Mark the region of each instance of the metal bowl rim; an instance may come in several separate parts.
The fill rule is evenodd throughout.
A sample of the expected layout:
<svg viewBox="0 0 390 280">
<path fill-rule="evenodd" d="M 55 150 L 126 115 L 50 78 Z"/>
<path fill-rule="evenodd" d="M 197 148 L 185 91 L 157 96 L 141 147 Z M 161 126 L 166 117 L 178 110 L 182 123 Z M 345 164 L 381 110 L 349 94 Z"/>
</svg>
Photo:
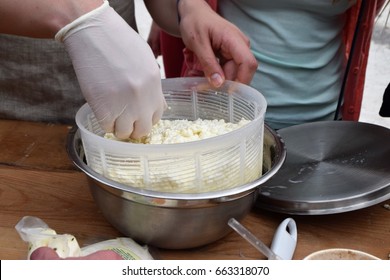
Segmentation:
<svg viewBox="0 0 390 280">
<path fill-rule="evenodd" d="M 79 169 L 92 179 L 106 186 L 120 191 L 127 192 L 144 197 L 174 200 L 212 200 L 217 199 L 222 202 L 225 198 L 230 198 L 234 199 L 238 194 L 251 193 L 276 174 L 283 164 L 286 158 L 286 149 L 285 144 L 280 135 L 266 124 L 264 124 L 264 135 L 269 132 L 275 140 L 278 152 L 273 160 L 273 165 L 271 169 L 257 179 L 249 183 L 243 185 L 228 189 L 210 192 L 198 193 L 178 193 L 160 192 L 151 190 L 147 190 L 122 184 L 113 180 L 107 178 L 91 169 L 80 157 L 76 149 L 77 140 L 81 140 L 79 130 L 76 126 L 71 129 L 68 134 L 66 147 L 68 155 L 75 165 Z"/>
</svg>

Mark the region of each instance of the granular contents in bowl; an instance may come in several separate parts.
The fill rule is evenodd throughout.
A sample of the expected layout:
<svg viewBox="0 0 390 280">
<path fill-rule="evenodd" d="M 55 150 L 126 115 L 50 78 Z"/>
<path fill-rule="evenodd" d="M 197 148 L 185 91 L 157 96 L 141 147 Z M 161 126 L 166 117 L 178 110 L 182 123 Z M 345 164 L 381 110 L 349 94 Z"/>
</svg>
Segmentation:
<svg viewBox="0 0 390 280">
<path fill-rule="evenodd" d="M 248 86 L 228 80 L 218 89 L 210 87 L 206 78 L 187 78 L 185 79 L 162 79 L 163 90 L 169 110 L 164 111 L 163 121 L 156 125 L 153 132 L 136 143 L 129 143 L 107 139 L 113 135 L 106 135 L 88 104 L 83 105 L 76 114 L 76 123 L 79 128 L 86 162 L 89 168 L 108 179 L 120 183 L 114 187 L 123 188 L 142 188 L 142 190 L 175 193 L 201 193 L 225 190 L 235 191 L 239 188 L 253 188 L 248 184 L 262 177 L 263 157 L 264 119 L 267 104 L 263 94 Z M 171 128 L 175 121 L 180 119 L 182 123 L 190 123 L 189 128 Z M 168 122 L 168 127 L 158 128 Z M 206 124 L 198 127 L 197 122 Z"/>
<path fill-rule="evenodd" d="M 241 155 L 242 150 L 240 146 L 235 146 L 222 151 L 218 150 L 203 155 L 193 156 L 194 155 L 169 158 L 165 156 L 154 160 L 148 160 L 147 168 L 143 160 L 131 161 L 131 159 L 124 159 L 127 165 L 123 166 L 122 162 L 116 161 L 108 165 L 104 172 L 105 176 L 121 183 L 140 188 L 147 188 L 149 182 L 153 190 L 165 192 L 196 193 L 210 191 L 214 191 L 239 185 L 253 180 L 261 176 L 261 161 L 251 157 L 245 158 Z M 221 120 L 208 120 L 198 119 L 194 121 L 184 120 L 160 120 L 146 137 L 138 141 L 130 140 L 123 140 L 128 142 L 146 144 L 171 144 L 188 142 L 205 139 L 221 135 L 243 127 L 251 121 L 243 119 L 237 123 L 232 123 Z M 111 133 L 107 133 L 103 136 L 108 139 L 119 140 Z"/>
<path fill-rule="evenodd" d="M 124 141 L 135 143 L 150 144 L 168 144 L 181 143 L 205 139 L 227 133 L 237 129 L 249 123 L 249 121 L 244 119 L 237 123 L 226 122 L 222 119 L 218 120 L 206 120 L 198 119 L 194 121 L 186 120 L 161 120 L 153 126 L 151 132 L 146 136 L 138 140 L 129 139 Z M 104 137 L 110 139 L 118 140 L 113 133 L 106 133 Z"/>
</svg>

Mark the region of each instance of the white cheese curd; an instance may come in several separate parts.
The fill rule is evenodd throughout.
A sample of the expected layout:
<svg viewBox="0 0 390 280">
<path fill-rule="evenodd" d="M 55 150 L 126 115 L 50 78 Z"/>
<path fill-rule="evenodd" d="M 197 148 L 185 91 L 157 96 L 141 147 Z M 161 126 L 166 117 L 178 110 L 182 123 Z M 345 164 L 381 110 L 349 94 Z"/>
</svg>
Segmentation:
<svg viewBox="0 0 390 280">
<path fill-rule="evenodd" d="M 151 132 L 145 137 L 139 140 L 130 139 L 125 141 L 136 143 L 151 144 L 168 144 L 181 143 L 200 140 L 224 134 L 230 132 L 243 126 L 250 121 L 243 119 L 238 123 L 234 124 L 235 123 L 226 122 L 222 119 L 218 120 L 206 120 L 198 119 L 194 121 L 186 120 L 161 120 L 153 126 Z M 110 139 L 119 140 L 111 133 L 106 133 L 104 137 Z"/>
<path fill-rule="evenodd" d="M 196 193 L 214 191 L 232 187 L 255 180 L 261 175 L 262 162 L 260 158 L 247 157 L 243 160 L 241 147 L 234 146 L 227 149 L 195 155 L 170 158 L 169 156 L 158 159 L 149 159 L 146 154 L 144 159 L 136 158 L 127 158 L 120 161 L 110 161 L 106 158 L 104 170 L 100 165 L 101 170 L 94 170 L 111 179 L 130 186 L 164 192 L 181 193 Z M 194 121 L 184 120 L 160 120 L 146 137 L 137 141 L 131 140 L 124 140 L 129 142 L 145 144 L 174 144 L 200 140 L 225 134 L 244 126 L 251 121 L 243 119 L 237 123 L 232 123 L 221 120 L 206 120 L 198 119 Z M 108 133 L 103 136 L 108 139 L 119 140 L 112 133 Z M 260 154 L 261 146 L 250 147 L 256 150 L 256 154 Z"/>
</svg>

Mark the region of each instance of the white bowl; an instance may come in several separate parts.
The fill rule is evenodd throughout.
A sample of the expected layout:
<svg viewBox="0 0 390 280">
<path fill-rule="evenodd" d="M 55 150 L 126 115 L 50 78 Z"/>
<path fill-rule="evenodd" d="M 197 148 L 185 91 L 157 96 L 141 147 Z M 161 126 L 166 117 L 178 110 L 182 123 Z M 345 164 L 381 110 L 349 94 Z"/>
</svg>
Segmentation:
<svg viewBox="0 0 390 280">
<path fill-rule="evenodd" d="M 379 258 L 364 252 L 352 249 L 338 248 L 333 248 L 331 249 L 327 249 L 318 251 L 311 254 L 305 257 L 304 260 L 379 260 Z"/>
</svg>

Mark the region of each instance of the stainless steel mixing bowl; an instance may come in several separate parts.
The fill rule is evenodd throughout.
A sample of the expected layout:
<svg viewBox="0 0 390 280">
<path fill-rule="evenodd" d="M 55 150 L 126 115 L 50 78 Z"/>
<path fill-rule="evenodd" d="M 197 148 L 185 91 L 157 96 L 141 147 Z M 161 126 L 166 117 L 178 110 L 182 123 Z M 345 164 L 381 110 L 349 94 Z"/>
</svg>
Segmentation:
<svg viewBox="0 0 390 280">
<path fill-rule="evenodd" d="M 201 246 L 215 241 L 223 237 L 231 231 L 227 221 L 232 217 L 239 221 L 249 212 L 257 198 L 259 188 L 279 170 L 286 158 L 286 151 L 284 143 L 280 136 L 267 126 L 265 126 L 264 137 L 264 165 L 267 169 L 261 177 L 250 183 L 233 188 L 219 191 L 194 194 L 180 194 L 151 191 L 124 185 L 106 178 L 92 170 L 85 162 L 79 131 L 74 128 L 68 135 L 67 149 L 70 157 L 76 166 L 87 175 L 90 189 L 95 201 L 105 217 L 112 225 L 125 235 L 140 243 L 147 244 L 162 248 L 173 249 L 183 249 Z"/>
</svg>

